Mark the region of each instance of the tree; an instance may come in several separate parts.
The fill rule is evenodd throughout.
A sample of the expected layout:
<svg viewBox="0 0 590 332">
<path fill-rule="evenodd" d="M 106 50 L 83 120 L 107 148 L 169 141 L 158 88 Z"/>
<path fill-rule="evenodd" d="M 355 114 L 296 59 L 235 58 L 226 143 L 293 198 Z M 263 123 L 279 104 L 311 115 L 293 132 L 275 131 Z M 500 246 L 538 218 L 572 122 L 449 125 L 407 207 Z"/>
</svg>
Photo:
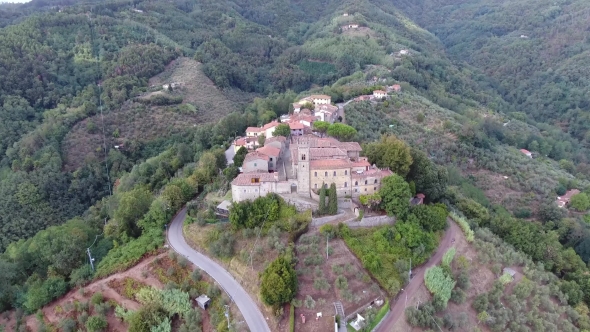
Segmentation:
<svg viewBox="0 0 590 332">
<path fill-rule="evenodd" d="M 448 211 L 445 205 L 441 204 L 434 205 L 419 205 L 412 207 L 411 211 L 417 218 L 421 226 L 427 231 L 434 232 L 448 228 L 447 227 L 447 219 Z"/>
<path fill-rule="evenodd" d="M 137 223 L 149 209 L 153 200 L 153 196 L 151 192 L 145 188 L 140 188 L 121 194 L 118 204 L 118 206 L 113 215 L 113 219 L 109 223 L 113 226 L 105 229 L 106 230 L 110 230 L 110 235 L 120 236 L 123 232 L 128 236 L 135 237 L 139 236 L 141 232 L 137 224 Z"/>
<path fill-rule="evenodd" d="M 288 136 L 292 133 L 291 132 L 289 124 L 278 124 L 280 125 L 276 126 L 274 131 L 273 132 L 273 136 L 277 136 L 290 137 Z"/>
<path fill-rule="evenodd" d="M 381 188 L 379 192 L 382 200 L 381 205 L 387 213 L 388 215 L 397 217 L 398 218 L 405 218 L 409 210 L 409 203 L 411 196 L 410 189 L 408 183 L 404 181 L 402 177 L 394 173 L 393 175 L 383 178 Z"/>
<path fill-rule="evenodd" d="M 263 147 L 265 143 L 266 137 L 265 135 L 260 135 L 257 140 L 260 147 Z"/>
<path fill-rule="evenodd" d="M 105 318 L 101 316 L 92 316 L 87 320 L 85 325 L 88 332 L 96 332 L 103 331 L 107 328 L 108 324 Z"/>
<path fill-rule="evenodd" d="M 590 208 L 590 200 L 587 194 L 582 192 L 571 197 L 570 206 L 571 207 L 576 210 L 581 212 L 586 211 Z"/>
<path fill-rule="evenodd" d="M 332 215 L 338 214 L 337 213 L 338 207 L 337 196 L 336 187 L 334 183 L 333 182 L 330 186 L 328 193 L 328 197 L 327 214 Z"/>
<path fill-rule="evenodd" d="M 350 141 L 356 136 L 357 132 L 353 127 L 340 123 L 335 123 L 330 125 L 327 131 L 328 135 L 342 141 Z"/>
<path fill-rule="evenodd" d="M 435 164 L 420 150 L 413 148 L 412 147 L 411 152 L 412 163 L 407 178 L 408 181 L 413 181 L 416 186 L 416 192 L 424 193 L 429 201 L 436 201 L 443 197 L 446 191 L 448 180 L 448 174 L 446 168 L 440 167 Z"/>
<path fill-rule="evenodd" d="M 242 167 L 245 157 L 248 153 L 248 150 L 243 146 L 239 148 L 235 155 L 233 159 L 234 165 L 238 167 Z"/>
<path fill-rule="evenodd" d="M 375 194 L 361 195 L 360 194 L 359 200 L 362 205 L 371 210 L 375 209 L 381 202 L 381 197 L 379 193 L 373 193 Z"/>
<path fill-rule="evenodd" d="M 488 315 L 487 311 L 481 311 L 477 316 L 478 321 L 481 322 L 485 323 L 489 318 L 489 313 Z"/>
<path fill-rule="evenodd" d="M 262 299 L 266 304 L 277 307 L 292 300 L 295 296 L 297 291 L 297 276 L 290 259 L 283 255 L 282 255 L 269 264 L 269 266 L 261 273 L 261 290 L 260 290 Z"/>
<path fill-rule="evenodd" d="M 446 304 L 451 297 L 451 292 L 455 285 L 455 281 L 450 277 L 446 275 L 441 267 L 436 266 L 431 268 L 427 269 L 424 277 L 425 284 L 429 291 L 436 296 L 437 296 Z"/>
<path fill-rule="evenodd" d="M 456 251 L 457 250 L 453 247 L 451 247 L 451 248 L 447 250 L 443 256 L 442 263 L 443 266 L 450 267 L 451 264 L 454 258 Z"/>
<path fill-rule="evenodd" d="M 408 174 L 413 161 L 410 149 L 407 144 L 393 135 L 385 135 L 381 137 L 380 141 L 368 144 L 365 148 L 365 153 L 368 158 L 370 163 L 375 164 L 379 167 L 384 168 L 388 168 L 395 173 L 404 177 Z"/>
<path fill-rule="evenodd" d="M 313 130 L 316 132 L 320 133 L 322 137 L 326 132 L 327 132 L 330 126 L 330 123 L 325 121 L 315 121 L 313 124 Z"/>
<path fill-rule="evenodd" d="M 326 189 L 324 183 L 322 183 L 322 186 L 320 190 L 319 201 L 319 206 L 318 213 L 321 215 L 325 215 L 326 213 Z"/>
</svg>

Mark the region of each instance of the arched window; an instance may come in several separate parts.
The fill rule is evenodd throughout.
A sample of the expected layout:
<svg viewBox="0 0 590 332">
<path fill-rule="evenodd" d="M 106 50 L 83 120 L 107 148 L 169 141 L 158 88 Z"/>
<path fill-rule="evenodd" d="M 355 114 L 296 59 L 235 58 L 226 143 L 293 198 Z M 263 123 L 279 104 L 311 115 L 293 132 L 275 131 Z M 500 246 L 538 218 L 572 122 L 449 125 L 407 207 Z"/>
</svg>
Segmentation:
<svg viewBox="0 0 590 332">
<path fill-rule="evenodd" d="M 355 181 L 355 186 L 358 186 L 358 181 Z"/>
<path fill-rule="evenodd" d="M 328 176 L 328 172 L 325 172 L 325 176 L 327 177 Z"/>
<path fill-rule="evenodd" d="M 376 185 L 378 182 L 378 180 L 376 178 L 374 182 Z"/>
<path fill-rule="evenodd" d="M 317 177 L 317 172 L 314 172 L 314 176 Z"/>
</svg>

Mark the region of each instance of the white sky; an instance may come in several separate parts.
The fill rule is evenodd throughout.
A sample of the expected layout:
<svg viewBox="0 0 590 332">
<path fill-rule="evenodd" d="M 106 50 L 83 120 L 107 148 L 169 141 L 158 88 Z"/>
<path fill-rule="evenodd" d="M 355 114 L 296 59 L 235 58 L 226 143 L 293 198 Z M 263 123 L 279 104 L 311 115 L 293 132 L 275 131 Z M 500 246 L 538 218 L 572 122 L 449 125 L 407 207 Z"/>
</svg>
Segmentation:
<svg viewBox="0 0 590 332">
<path fill-rule="evenodd" d="M 0 3 L 23 3 L 28 2 L 31 0 L 0 0 Z"/>
</svg>

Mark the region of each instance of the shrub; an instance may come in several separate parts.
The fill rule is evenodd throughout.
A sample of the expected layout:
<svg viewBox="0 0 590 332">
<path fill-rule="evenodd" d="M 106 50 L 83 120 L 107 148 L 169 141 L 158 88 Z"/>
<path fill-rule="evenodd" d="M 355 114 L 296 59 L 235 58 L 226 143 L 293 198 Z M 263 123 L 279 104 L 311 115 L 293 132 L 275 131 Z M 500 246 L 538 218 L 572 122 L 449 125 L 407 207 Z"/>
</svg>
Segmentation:
<svg viewBox="0 0 590 332">
<path fill-rule="evenodd" d="M 431 268 L 427 269 L 424 278 L 426 286 L 431 293 L 439 297 L 441 301 L 443 301 L 446 308 L 446 302 L 451 298 L 451 292 L 455 285 L 455 281 L 444 273 L 441 267 L 436 266 Z"/>
<path fill-rule="evenodd" d="M 191 274 L 191 280 L 193 280 L 195 282 L 200 281 L 202 277 L 201 272 L 198 268 L 194 270 L 193 271 Z"/>
<path fill-rule="evenodd" d="M 97 332 L 105 330 L 107 328 L 108 324 L 105 318 L 101 316 L 92 316 L 87 319 L 85 326 L 88 332 Z"/>
<path fill-rule="evenodd" d="M 304 301 L 304 306 L 308 309 L 314 309 L 316 304 L 315 300 L 309 295 L 307 295 Z"/>
<path fill-rule="evenodd" d="M 454 258 L 456 251 L 457 250 L 453 247 L 447 250 L 447 251 L 443 256 L 442 260 L 442 264 L 447 267 L 451 267 L 450 266 Z"/>
<path fill-rule="evenodd" d="M 261 273 L 261 284 L 260 291 L 262 299 L 265 303 L 272 306 L 279 305 L 290 302 L 295 297 L 297 290 L 297 276 L 293 267 L 291 260 L 284 256 L 279 256 L 279 257 L 269 264 L 269 266 Z"/>
<path fill-rule="evenodd" d="M 453 212 L 452 213 L 451 211 L 450 216 L 459 226 L 462 230 L 463 233 L 465 237 L 468 242 L 473 242 L 474 240 L 474 233 L 469 224 L 464 218 L 460 216 Z"/>
<path fill-rule="evenodd" d="M 101 292 L 97 292 L 92 295 L 90 302 L 95 305 L 100 304 L 102 303 L 104 299 L 103 300 L 103 295 Z"/>
<path fill-rule="evenodd" d="M 59 325 L 59 329 L 60 328 L 62 332 L 74 332 L 76 329 L 77 325 L 75 321 L 71 318 L 69 317 L 67 317 L 61 321 Z"/>
<path fill-rule="evenodd" d="M 343 290 L 348 289 L 348 282 L 346 277 L 340 275 L 340 276 L 337 277 L 335 281 L 335 286 L 339 289 Z"/>
</svg>

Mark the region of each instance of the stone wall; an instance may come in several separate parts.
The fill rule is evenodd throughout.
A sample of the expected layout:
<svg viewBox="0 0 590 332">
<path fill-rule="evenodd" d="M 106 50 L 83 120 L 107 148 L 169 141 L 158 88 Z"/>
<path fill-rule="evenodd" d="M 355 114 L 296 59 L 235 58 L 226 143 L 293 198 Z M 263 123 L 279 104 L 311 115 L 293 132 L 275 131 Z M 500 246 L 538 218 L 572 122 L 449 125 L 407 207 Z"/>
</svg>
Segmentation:
<svg viewBox="0 0 590 332">
<path fill-rule="evenodd" d="M 353 221 L 348 223 L 349 227 L 371 227 L 387 225 L 392 225 L 396 222 L 394 217 L 386 216 L 374 216 L 372 217 L 365 217 L 360 221 Z"/>
<path fill-rule="evenodd" d="M 343 211 L 339 211 L 339 213 L 335 215 L 317 218 L 312 218 L 311 226 L 317 227 L 326 224 L 337 220 L 343 217 L 346 213 Z"/>
</svg>

